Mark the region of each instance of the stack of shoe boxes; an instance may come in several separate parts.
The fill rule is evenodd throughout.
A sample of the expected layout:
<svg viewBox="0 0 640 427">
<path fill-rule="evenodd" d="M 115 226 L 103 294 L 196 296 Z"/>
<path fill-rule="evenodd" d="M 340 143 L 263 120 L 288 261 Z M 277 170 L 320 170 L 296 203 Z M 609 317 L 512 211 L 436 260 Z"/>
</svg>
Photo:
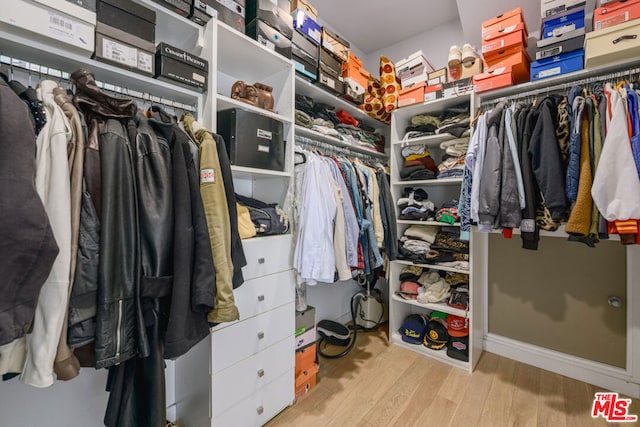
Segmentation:
<svg viewBox="0 0 640 427">
<path fill-rule="evenodd" d="M 187 0 L 190 5 L 190 13 L 189 18 L 200 25 L 205 25 L 212 18 L 216 18 L 220 21 L 226 24 L 242 33 L 245 33 L 245 18 L 246 12 L 245 7 L 246 5 L 245 0 Z M 164 0 L 172 3 L 179 0 Z"/>
<path fill-rule="evenodd" d="M 272 50 L 291 60 L 292 54 L 293 21 L 290 11 L 290 4 L 289 0 L 249 0 L 247 4 L 246 15 L 246 34 L 260 43 Z"/>
<path fill-rule="evenodd" d="M 590 68 L 612 63 L 624 61 L 640 56 L 640 0 L 614 1 L 608 1 L 600 0 L 600 6 L 595 10 L 593 20 L 593 31 L 586 34 L 585 39 L 585 68 Z"/>
<path fill-rule="evenodd" d="M 315 308 L 308 305 L 306 310 L 302 312 L 296 312 L 295 321 L 296 348 L 295 365 L 295 395 L 297 400 L 315 387 L 318 370 L 316 347 Z"/>
<path fill-rule="evenodd" d="M 400 81 L 402 88 L 399 93 L 398 103 L 398 107 L 424 102 L 425 89 L 429 78 L 429 73 L 436 71 L 421 50 L 412 54 L 408 57 L 400 60 L 395 63 L 396 75 Z"/>
<path fill-rule="evenodd" d="M 191 6 L 192 4 L 190 0 L 152 0 L 155 2 L 163 6 L 184 17 L 189 18 L 191 11 Z"/>
<path fill-rule="evenodd" d="M 537 43 L 536 61 L 531 64 L 531 80 L 538 80 L 583 69 L 584 59 L 584 44 L 585 34 L 591 31 L 595 0 L 541 0 L 541 15 L 542 19 L 540 39 Z"/>
<path fill-rule="evenodd" d="M 528 81 L 530 69 L 530 59 L 526 51 L 527 46 L 528 32 L 520 6 L 488 20 L 482 23 L 482 52 L 487 68 L 484 73 L 474 76 L 474 91 L 481 92 Z"/>
<path fill-rule="evenodd" d="M 317 16 L 317 11 L 311 4 L 306 1 L 293 0 L 291 4 L 291 14 L 293 18 L 293 23 L 294 31 L 292 43 L 292 58 L 296 71 L 307 79 L 313 82 L 318 79 L 319 69 L 319 60 L 322 30 L 321 26 L 316 22 Z"/>
<path fill-rule="evenodd" d="M 345 86 L 342 79 L 342 73 L 343 65 L 348 59 L 350 43 L 339 35 L 323 27 L 322 32 L 322 42 L 319 51 L 319 71 L 318 84 L 326 90 L 341 97 L 345 92 Z"/>
<path fill-rule="evenodd" d="M 145 75 L 153 76 L 155 60 L 155 37 L 156 15 L 155 11 L 128 0 L 97 0 L 97 19 L 95 39 L 95 59 L 114 64 Z"/>
<path fill-rule="evenodd" d="M 358 104 L 362 104 L 364 101 L 364 97 L 368 84 L 370 73 L 365 70 L 362 62 L 352 51 L 348 51 L 346 60 L 342 66 L 342 76 L 345 86 L 345 98 Z"/>
<path fill-rule="evenodd" d="M 0 8 L 0 30 L 9 27 L 8 31 L 19 33 L 29 33 L 29 37 L 36 35 L 46 43 L 54 45 L 60 44 L 66 49 L 74 51 L 81 55 L 88 57 L 94 52 L 94 39 L 96 20 L 95 1 L 82 0 L 79 4 L 56 0 L 12 0 L 3 2 Z"/>
</svg>

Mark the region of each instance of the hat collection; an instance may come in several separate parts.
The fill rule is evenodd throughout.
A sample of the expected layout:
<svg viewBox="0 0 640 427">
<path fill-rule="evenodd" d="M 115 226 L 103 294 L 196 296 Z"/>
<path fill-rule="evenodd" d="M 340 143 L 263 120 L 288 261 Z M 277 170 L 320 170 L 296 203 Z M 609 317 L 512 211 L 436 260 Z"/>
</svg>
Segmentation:
<svg viewBox="0 0 640 427">
<path fill-rule="evenodd" d="M 437 311 L 433 311 L 428 314 L 411 314 L 406 317 L 399 330 L 403 341 L 416 345 L 423 345 L 432 350 L 438 351 L 446 349 L 446 353 L 450 357 L 461 361 L 468 362 L 469 326 L 469 322 L 467 318 L 453 315 Z"/>
</svg>

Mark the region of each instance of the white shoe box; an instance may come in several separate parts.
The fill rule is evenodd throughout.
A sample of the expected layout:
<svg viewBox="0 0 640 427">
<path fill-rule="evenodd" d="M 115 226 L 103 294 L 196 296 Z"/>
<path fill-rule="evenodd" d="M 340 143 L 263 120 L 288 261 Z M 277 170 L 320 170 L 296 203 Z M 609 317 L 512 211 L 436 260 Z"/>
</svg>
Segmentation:
<svg viewBox="0 0 640 427">
<path fill-rule="evenodd" d="M 0 28 L 11 26 L 10 31 L 24 33 L 46 43 L 52 43 L 56 46 L 60 42 L 65 44 L 66 49 L 76 50 L 80 54 L 89 56 L 93 53 L 95 40 L 95 14 L 81 7 L 65 1 L 43 0 L 36 2 L 29 0 L 12 0 L 0 8 Z M 83 11 L 79 13 L 89 19 L 92 14 L 93 23 L 85 21 L 62 11 L 60 9 L 68 11 Z M 49 4 L 55 4 L 56 8 L 50 7 Z"/>
<path fill-rule="evenodd" d="M 415 52 L 408 57 L 400 60 L 395 63 L 396 71 L 396 75 L 402 82 L 402 87 L 404 88 L 419 81 L 426 81 L 428 78 L 428 73 L 435 71 L 435 69 L 420 49 L 419 51 Z M 405 85 L 405 80 L 412 82 Z M 417 76 L 421 79 L 416 79 Z"/>
</svg>

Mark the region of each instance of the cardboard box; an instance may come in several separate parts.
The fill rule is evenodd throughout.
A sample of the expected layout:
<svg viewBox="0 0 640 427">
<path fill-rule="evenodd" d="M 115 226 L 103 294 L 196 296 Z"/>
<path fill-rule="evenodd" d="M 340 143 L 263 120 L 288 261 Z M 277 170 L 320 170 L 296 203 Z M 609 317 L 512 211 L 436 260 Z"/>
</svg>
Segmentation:
<svg viewBox="0 0 640 427">
<path fill-rule="evenodd" d="M 512 86 L 514 83 L 512 71 L 510 67 L 500 67 L 502 68 L 497 68 L 491 71 L 478 74 L 473 77 L 474 86 L 474 90 L 476 93 L 480 93 L 503 87 Z"/>
<path fill-rule="evenodd" d="M 345 90 L 344 87 L 344 83 L 332 74 L 328 72 L 322 63 L 319 68 L 319 75 L 318 80 L 316 84 L 331 93 L 338 96 L 342 96 Z"/>
<path fill-rule="evenodd" d="M 245 22 L 251 22 L 255 19 L 259 19 L 266 23 L 288 39 L 292 39 L 293 35 L 293 19 L 290 12 L 290 7 L 289 0 L 249 0 L 246 10 Z"/>
<path fill-rule="evenodd" d="M 363 64 L 361 60 L 351 51 L 348 51 L 347 56 L 347 60 L 346 58 L 345 64 L 347 64 L 361 68 L 363 68 Z M 343 68 L 344 70 L 344 65 Z"/>
<path fill-rule="evenodd" d="M 424 101 L 427 102 L 442 98 L 444 94 L 443 91 L 443 83 L 433 85 L 429 85 L 425 87 Z"/>
<path fill-rule="evenodd" d="M 319 51 L 320 47 L 308 39 L 300 33 L 298 31 L 294 31 L 292 41 L 292 54 L 305 59 L 309 62 L 314 63 L 317 67 L 319 63 Z"/>
<path fill-rule="evenodd" d="M 448 81 L 448 70 L 446 67 L 434 71 L 428 74 L 428 78 L 427 83 L 430 86 L 445 83 Z"/>
<path fill-rule="evenodd" d="M 483 40 L 486 32 L 492 34 L 496 32 L 496 29 L 501 30 L 522 23 L 525 33 L 528 34 L 521 7 L 517 7 L 482 22 L 481 26 Z M 495 38 L 495 36 L 489 38 Z"/>
<path fill-rule="evenodd" d="M 454 67 L 448 67 L 448 76 L 449 80 L 455 80 L 467 78 L 471 77 L 475 75 L 483 72 L 483 61 L 479 58 L 471 62 L 462 63 L 458 66 Z"/>
<path fill-rule="evenodd" d="M 333 55 L 342 62 L 346 62 L 348 60 L 348 56 L 350 44 L 349 42 L 339 35 L 329 30 L 324 26 L 322 29 L 322 47 Z"/>
<path fill-rule="evenodd" d="M 158 45 L 156 50 L 155 77 L 161 80 L 168 80 L 173 82 L 177 82 L 190 88 L 195 88 L 201 91 L 206 90 L 207 86 L 208 70 L 209 66 L 206 60 L 191 54 L 181 49 L 169 45 L 163 42 Z"/>
<path fill-rule="evenodd" d="M 292 60 L 295 69 L 297 73 L 304 77 L 308 80 L 313 82 L 318 79 L 318 62 L 312 62 L 303 57 L 299 57 L 296 55 L 292 55 Z"/>
<path fill-rule="evenodd" d="M 217 112 L 218 132 L 224 138 L 231 164 L 239 166 L 276 171 L 283 171 L 285 164 L 285 142 L 283 132 L 283 123 L 272 118 L 240 108 L 234 108 Z"/>
<path fill-rule="evenodd" d="M 63 13 L 81 20 L 91 25 L 95 25 L 97 20 L 96 11 L 95 0 L 93 0 L 93 10 L 83 6 L 83 1 L 79 0 L 79 4 L 74 1 L 70 1 L 62 2 L 58 0 L 33 0 L 36 2 Z"/>
<path fill-rule="evenodd" d="M 474 78 L 470 77 L 448 82 L 443 85 L 443 97 L 447 98 L 448 97 L 457 96 L 472 92 L 473 90 L 473 79 Z"/>
<path fill-rule="evenodd" d="M 298 9 L 302 10 L 313 19 L 317 21 L 317 9 L 307 0 L 291 0 L 290 7 L 290 11 L 292 12 Z"/>
<path fill-rule="evenodd" d="M 502 32 L 500 36 L 492 39 L 483 38 L 482 43 L 482 55 L 485 57 L 497 51 L 520 45 L 526 47 L 527 45 L 527 37 L 524 30 L 524 24 L 521 23 Z"/>
<path fill-rule="evenodd" d="M 153 52 L 149 52 L 102 34 L 96 32 L 95 37 L 95 59 L 128 69 L 143 74 L 150 76 L 154 76 L 155 64 L 155 56 Z"/>
<path fill-rule="evenodd" d="M 361 86 L 366 88 L 368 83 L 369 73 L 365 70 L 359 67 L 349 66 L 345 69 L 344 65 L 342 74 L 343 80 L 349 79 Z"/>
<path fill-rule="evenodd" d="M 316 385 L 317 374 L 319 369 L 317 364 L 314 364 L 311 368 L 300 373 L 296 375 L 295 382 L 295 398 L 298 399 L 302 397 L 307 393 L 311 391 Z"/>
<path fill-rule="evenodd" d="M 594 29 L 595 31 L 611 27 L 615 25 L 640 18 L 640 0 L 629 0 L 625 2 L 615 2 L 596 9 L 594 13 Z"/>
<path fill-rule="evenodd" d="M 402 107 L 418 103 L 424 102 L 426 82 L 417 83 L 412 86 L 408 88 L 404 88 L 399 91 L 398 103 L 398 107 Z"/>
<path fill-rule="evenodd" d="M 92 12 L 96 12 L 96 0 L 66 0 L 69 2 L 75 4 L 84 8 Z"/>
<path fill-rule="evenodd" d="M 585 41 L 585 68 L 590 68 L 638 57 L 640 56 L 640 21 L 634 20 L 601 30 L 586 34 Z M 620 39 L 623 37 L 628 37 L 630 38 Z"/>
<path fill-rule="evenodd" d="M 296 351 L 295 356 L 295 375 L 297 376 L 304 371 L 306 371 L 313 367 L 316 362 L 317 356 L 317 346 L 315 343 Z"/>
<path fill-rule="evenodd" d="M 425 71 L 420 74 L 414 75 L 415 76 L 405 78 L 401 80 L 401 88 L 403 89 L 411 87 L 416 84 L 418 84 L 423 82 L 427 82 L 428 78 L 428 75 L 426 71 Z"/>
<path fill-rule="evenodd" d="M 350 79 L 344 79 L 344 99 L 345 99 L 357 105 L 363 104 L 364 100 L 364 96 L 366 89 L 357 83 Z"/>
<path fill-rule="evenodd" d="M 333 54 L 322 47 L 319 50 L 319 61 L 320 67 L 327 73 L 332 76 L 336 79 L 340 79 L 342 72 L 342 62 L 334 57 Z"/>
<path fill-rule="evenodd" d="M 292 53 L 292 41 L 265 22 L 259 19 L 256 19 L 248 25 L 246 29 L 246 34 L 269 49 L 278 53 L 288 59 L 291 59 Z"/>
<path fill-rule="evenodd" d="M 593 5 L 595 5 L 595 0 L 541 0 L 541 18 L 543 18 L 558 14 L 574 8 L 587 5 L 588 8 L 591 4 L 591 10 L 593 10 Z"/>
<path fill-rule="evenodd" d="M 319 45 L 321 44 L 322 27 L 314 20 L 301 9 L 297 9 L 292 13 L 293 19 L 293 23 L 294 29 L 300 32 L 314 42 Z"/>
<path fill-rule="evenodd" d="M 27 0 L 13 0 L 0 8 L 0 27 L 8 31 L 18 33 L 27 33 L 29 37 L 42 40 L 47 43 L 61 46 L 89 58 L 94 51 L 95 39 L 95 26 L 69 15 L 44 5 Z"/>
<path fill-rule="evenodd" d="M 297 350 L 307 346 L 316 342 L 316 328 L 315 326 L 312 328 L 307 330 L 302 334 L 295 337 L 295 349 Z"/>
<path fill-rule="evenodd" d="M 541 23 L 543 28 L 541 33 L 544 39 L 556 37 L 571 31 L 573 31 L 584 27 L 585 17 L 585 11 L 583 6 L 548 18 Z"/>
<path fill-rule="evenodd" d="M 574 51 L 561 54 L 550 58 L 546 58 L 538 61 L 532 62 L 530 71 L 531 77 L 531 81 L 534 81 L 567 73 L 583 69 L 584 49 Z"/>
<path fill-rule="evenodd" d="M 495 70 L 502 68 L 510 68 L 513 76 L 514 83 L 520 83 L 529 81 L 530 75 L 530 65 L 531 61 L 525 49 L 520 47 L 513 48 L 498 52 L 487 61 L 487 68 L 484 72 L 492 72 Z"/>
<path fill-rule="evenodd" d="M 156 3 L 161 5 L 184 17 L 189 17 L 191 9 L 191 1 L 185 0 L 152 0 Z"/>
<path fill-rule="evenodd" d="M 561 36 L 542 40 L 538 42 L 538 48 L 536 52 L 536 60 L 542 59 L 583 48 L 584 46 L 585 35 L 584 28 L 567 33 L 566 33 Z M 544 41 L 554 42 L 543 44 L 539 43 Z"/>
<path fill-rule="evenodd" d="M 98 0 L 97 5 L 97 21 L 116 28 L 147 41 L 155 45 L 155 35 L 156 13 L 152 10 L 135 3 L 128 0 Z"/>
<path fill-rule="evenodd" d="M 295 316 L 295 336 L 301 335 L 310 329 L 315 327 L 315 308 L 312 306 L 307 306 L 306 310 L 301 312 L 296 311 Z"/>
</svg>

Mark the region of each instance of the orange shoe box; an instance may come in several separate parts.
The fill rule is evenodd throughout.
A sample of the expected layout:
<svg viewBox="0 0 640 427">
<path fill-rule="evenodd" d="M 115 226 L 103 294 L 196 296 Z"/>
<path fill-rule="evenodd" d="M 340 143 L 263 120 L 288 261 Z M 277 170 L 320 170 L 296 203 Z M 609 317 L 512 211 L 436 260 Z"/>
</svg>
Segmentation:
<svg viewBox="0 0 640 427">
<path fill-rule="evenodd" d="M 311 369 L 315 363 L 316 359 L 316 345 L 315 343 L 311 345 L 297 351 L 295 355 L 295 375 L 298 376 L 302 372 Z"/>
<path fill-rule="evenodd" d="M 420 82 L 399 91 L 398 107 L 402 107 L 418 103 L 424 102 L 426 82 Z"/>
<path fill-rule="evenodd" d="M 314 388 L 316 384 L 318 369 L 318 365 L 314 363 L 311 368 L 300 373 L 296 374 L 295 383 L 295 398 L 299 399 Z"/>
<path fill-rule="evenodd" d="M 361 60 L 356 56 L 354 55 L 352 51 L 348 51 L 346 61 L 343 65 L 344 67 L 344 64 L 348 64 L 359 67 L 359 68 L 363 68 L 363 64 Z"/>
<path fill-rule="evenodd" d="M 366 89 L 368 83 L 369 73 L 365 70 L 360 67 L 353 65 L 352 67 L 351 62 L 347 64 L 343 64 L 342 73 L 342 77 L 345 79 L 349 78 Z"/>
<path fill-rule="evenodd" d="M 523 24 L 525 36 L 528 36 L 528 31 L 520 7 L 519 7 L 511 11 L 510 11 L 484 22 L 482 25 L 482 40 L 489 40 L 500 36 L 504 32 L 508 32 L 519 24 Z"/>
<path fill-rule="evenodd" d="M 487 65 L 487 72 L 491 72 L 500 68 L 511 67 L 515 84 L 529 81 L 530 77 L 530 63 L 531 61 L 526 51 L 523 46 L 516 46 L 516 47 L 495 52 L 491 55 L 486 57 L 485 61 Z"/>
<path fill-rule="evenodd" d="M 490 55 L 497 51 L 510 48 L 517 46 L 527 47 L 527 35 L 525 31 L 524 23 L 520 23 L 501 32 L 494 33 L 494 38 L 483 37 L 482 44 L 482 53 L 483 57 Z"/>
<path fill-rule="evenodd" d="M 593 29 L 597 31 L 606 28 L 628 21 L 640 18 L 640 0 L 629 0 L 625 2 L 617 2 L 609 3 L 601 7 L 595 9 L 593 17 Z"/>
<path fill-rule="evenodd" d="M 510 86 L 514 84 L 512 69 L 509 67 L 497 68 L 491 72 L 487 72 L 475 75 L 473 79 L 474 92 L 479 93 L 495 89 Z"/>
</svg>

